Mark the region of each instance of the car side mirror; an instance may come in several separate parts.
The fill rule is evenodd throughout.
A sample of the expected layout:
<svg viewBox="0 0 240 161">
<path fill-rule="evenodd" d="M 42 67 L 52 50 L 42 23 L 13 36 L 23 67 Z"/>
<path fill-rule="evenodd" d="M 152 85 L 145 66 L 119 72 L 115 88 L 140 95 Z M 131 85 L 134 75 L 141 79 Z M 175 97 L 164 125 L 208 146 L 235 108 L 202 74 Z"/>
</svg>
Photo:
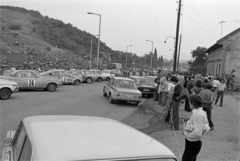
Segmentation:
<svg viewBox="0 0 240 161">
<path fill-rule="evenodd" d="M 15 134 L 15 131 L 11 130 L 9 131 L 8 131 L 5 139 L 4 140 L 4 144 L 7 146 L 11 145 L 13 139 Z"/>
</svg>

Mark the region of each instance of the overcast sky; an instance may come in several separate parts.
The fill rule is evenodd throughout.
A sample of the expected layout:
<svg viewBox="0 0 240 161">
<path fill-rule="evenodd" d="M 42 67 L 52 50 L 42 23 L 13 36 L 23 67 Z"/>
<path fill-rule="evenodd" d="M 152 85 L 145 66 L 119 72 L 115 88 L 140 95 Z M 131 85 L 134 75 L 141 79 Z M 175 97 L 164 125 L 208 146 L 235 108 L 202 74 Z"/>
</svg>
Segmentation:
<svg viewBox="0 0 240 161">
<path fill-rule="evenodd" d="M 175 0 L 0 0 L 0 4 L 3 5 L 22 7 L 26 9 L 39 11 L 43 16 L 47 16 L 51 18 L 58 19 L 65 23 L 69 23 L 81 30 L 83 30 L 94 35 L 98 35 L 99 25 L 99 16 L 86 14 L 90 12 L 101 14 L 102 19 L 101 24 L 101 41 L 106 43 L 111 48 L 114 50 L 126 51 L 126 46 L 132 45 L 134 46 L 128 48 L 128 52 L 136 53 L 138 56 L 142 56 L 147 52 L 152 51 L 152 43 L 145 40 L 147 39 L 154 42 L 154 46 L 157 50 L 159 55 L 163 55 L 163 57 L 170 60 L 172 57 L 174 40 L 170 37 L 165 44 L 164 41 L 169 36 L 176 37 L 177 12 L 178 4 Z M 190 52 L 200 46 L 208 48 L 221 38 L 221 26 L 220 21 L 227 21 L 223 24 L 222 37 L 240 27 L 240 0 L 182 0 L 182 10 L 180 34 L 182 34 L 182 38 L 181 55 L 180 60 L 190 60 L 191 58 Z"/>
</svg>

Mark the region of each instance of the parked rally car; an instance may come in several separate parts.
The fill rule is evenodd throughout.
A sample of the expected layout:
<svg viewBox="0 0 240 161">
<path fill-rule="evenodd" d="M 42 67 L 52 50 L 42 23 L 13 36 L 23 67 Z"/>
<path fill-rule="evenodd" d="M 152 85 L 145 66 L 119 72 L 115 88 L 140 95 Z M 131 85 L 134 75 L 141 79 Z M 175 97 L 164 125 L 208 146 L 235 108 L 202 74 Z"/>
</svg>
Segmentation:
<svg viewBox="0 0 240 161">
<path fill-rule="evenodd" d="M 96 81 L 96 77 L 94 75 L 90 74 L 83 70 L 70 70 L 70 72 L 72 75 L 80 77 L 81 76 L 83 80 L 83 82 L 89 83 L 89 84 L 95 81 Z"/>
<path fill-rule="evenodd" d="M 18 88 L 21 89 L 45 89 L 49 91 L 55 91 L 57 88 L 58 87 L 62 85 L 61 81 L 59 79 L 43 77 L 39 72 L 32 70 L 16 70 L 14 71 L 6 74 L 2 76 L 0 76 L 0 79 L 5 79 L 13 81 L 18 83 Z"/>
<path fill-rule="evenodd" d="M 106 79 L 106 76 L 101 74 L 103 73 L 99 70 L 93 69 L 91 70 L 89 70 L 88 73 L 92 74 L 96 77 L 96 81 L 99 82 L 101 82 Z"/>
<path fill-rule="evenodd" d="M 57 69 L 52 69 L 54 70 L 51 70 L 41 73 L 43 76 L 49 77 L 58 78 L 62 81 L 62 84 L 69 84 L 80 85 L 80 84 L 83 80 L 81 76 L 76 76 L 72 75 L 70 71 L 61 70 Z"/>
<path fill-rule="evenodd" d="M 135 76 L 130 76 L 129 78 L 134 80 L 136 83 L 138 90 L 141 91 L 141 92 L 143 96 L 145 95 L 149 97 L 152 97 L 155 93 L 155 87 L 153 87 L 148 79 L 143 77 Z"/>
<path fill-rule="evenodd" d="M 111 77 L 115 77 L 115 75 L 112 70 L 102 70 L 102 76 L 103 74 L 106 78 L 106 81 L 109 81 Z"/>
<path fill-rule="evenodd" d="M 18 84 L 16 82 L 8 80 L 2 79 L 0 79 L 0 99 L 5 100 L 9 99 L 10 98 L 12 93 L 18 91 Z"/>
<path fill-rule="evenodd" d="M 85 161 L 155 161 L 178 161 L 171 150 L 153 138 L 129 126 L 114 120 L 106 118 L 86 116 L 48 115 L 49 116 L 33 116 L 25 118 L 21 121 L 16 131 L 17 132 L 11 130 L 7 132 L 6 138 L 4 140 L 4 145 L 2 155 L 2 159 L 6 161 L 52 161 L 72 160 Z"/>
<path fill-rule="evenodd" d="M 106 97 L 108 96 L 109 98 L 110 103 L 113 103 L 117 101 L 134 102 L 136 106 L 137 105 L 141 102 L 142 97 L 142 93 L 138 90 L 136 84 L 132 79 L 121 77 L 112 77 L 109 82 L 104 85 L 103 88 L 103 96 Z"/>
</svg>

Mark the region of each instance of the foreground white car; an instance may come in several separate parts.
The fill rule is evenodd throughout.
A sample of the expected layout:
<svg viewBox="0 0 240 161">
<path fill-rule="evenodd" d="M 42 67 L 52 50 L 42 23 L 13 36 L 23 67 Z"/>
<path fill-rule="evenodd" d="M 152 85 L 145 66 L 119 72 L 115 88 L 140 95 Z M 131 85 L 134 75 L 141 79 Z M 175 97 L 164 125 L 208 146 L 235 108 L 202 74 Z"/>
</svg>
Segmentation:
<svg viewBox="0 0 240 161">
<path fill-rule="evenodd" d="M 2 79 L 0 79 L 0 99 L 1 99 L 5 100 L 10 98 L 12 93 L 18 91 L 18 84 L 16 82 L 8 80 Z"/>
<path fill-rule="evenodd" d="M 3 160 L 19 161 L 38 161 L 42 160 L 47 161 L 60 161 L 64 160 L 93 161 L 130 161 L 128 160 L 137 161 L 141 160 L 146 161 L 176 161 L 176 158 L 172 152 L 165 146 L 159 142 L 147 135 L 120 122 L 110 119 L 97 117 L 83 116 L 66 116 L 49 115 L 47 116 L 33 116 L 25 118 L 20 124 L 16 132 L 14 131 L 8 131 L 4 142 L 5 146 L 3 150 Z"/>
</svg>

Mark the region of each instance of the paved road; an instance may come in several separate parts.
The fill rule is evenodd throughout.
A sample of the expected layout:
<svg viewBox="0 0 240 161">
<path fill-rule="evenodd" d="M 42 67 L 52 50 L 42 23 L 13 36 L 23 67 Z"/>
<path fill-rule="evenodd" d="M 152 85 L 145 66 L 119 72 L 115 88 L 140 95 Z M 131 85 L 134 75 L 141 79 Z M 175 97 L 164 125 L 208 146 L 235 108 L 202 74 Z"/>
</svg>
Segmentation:
<svg viewBox="0 0 240 161">
<path fill-rule="evenodd" d="M 118 104 L 109 104 L 108 98 L 102 97 L 102 88 L 104 83 L 96 83 L 98 82 L 90 84 L 82 84 L 79 86 L 68 85 L 58 88 L 56 92 L 38 91 L 22 91 L 13 94 L 9 100 L 0 100 L 0 130 L 1 152 L 3 145 L 3 140 L 8 130 L 16 130 L 19 123 L 22 119 L 28 116 L 39 115 L 77 115 L 94 116 L 98 116 L 110 118 L 120 121 L 133 113 L 138 107 L 133 105 L 124 103 Z"/>
</svg>

